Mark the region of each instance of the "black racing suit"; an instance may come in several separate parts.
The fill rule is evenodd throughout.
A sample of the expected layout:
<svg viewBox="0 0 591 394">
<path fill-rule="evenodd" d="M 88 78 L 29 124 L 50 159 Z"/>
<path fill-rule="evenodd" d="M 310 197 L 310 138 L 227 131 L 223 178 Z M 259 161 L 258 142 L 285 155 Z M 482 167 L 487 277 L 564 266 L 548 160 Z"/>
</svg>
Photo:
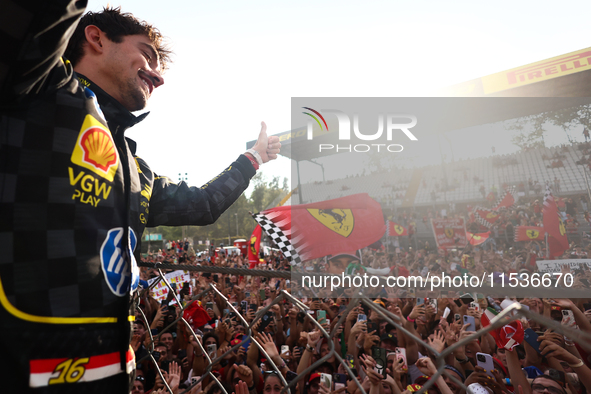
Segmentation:
<svg viewBox="0 0 591 394">
<path fill-rule="evenodd" d="M 184 183 L 173 184 L 166 178 L 155 175 L 143 160 L 134 156 L 135 144 L 124 136 L 125 130 L 144 118 L 134 116 L 87 78 L 75 74 L 70 63 L 60 58 L 87 2 L 74 0 L 30 1 L 0 0 L 0 38 L 3 48 L 0 53 L 0 374 L 3 388 L 15 392 L 74 392 L 127 393 L 134 366 L 133 354 L 129 351 L 131 298 L 138 284 L 137 260 L 142 232 L 146 226 L 169 225 L 203 225 L 213 223 L 244 191 L 256 170 L 243 154 L 217 177 L 201 188 L 189 187 Z"/>
</svg>

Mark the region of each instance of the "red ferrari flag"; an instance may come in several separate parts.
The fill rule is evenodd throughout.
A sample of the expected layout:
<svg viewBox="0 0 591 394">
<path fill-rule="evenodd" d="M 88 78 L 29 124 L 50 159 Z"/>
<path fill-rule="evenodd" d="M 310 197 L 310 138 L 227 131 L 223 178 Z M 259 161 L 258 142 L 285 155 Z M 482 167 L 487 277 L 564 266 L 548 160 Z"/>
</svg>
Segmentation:
<svg viewBox="0 0 591 394">
<path fill-rule="evenodd" d="M 477 221 L 484 226 L 490 228 L 500 217 L 499 213 L 489 209 L 480 207 L 476 207 L 473 212 Z"/>
<path fill-rule="evenodd" d="M 292 260 L 309 260 L 350 250 L 361 249 L 379 240 L 387 232 L 380 204 L 364 193 L 340 198 L 308 204 L 273 208 L 253 215 L 263 229 L 274 241 L 288 259 Z"/>
<path fill-rule="evenodd" d="M 466 236 L 466 232 L 464 220 L 462 217 L 457 219 L 431 219 L 432 227 L 437 246 L 438 248 L 443 249 L 464 248 L 467 244 L 468 240 Z"/>
<path fill-rule="evenodd" d="M 259 260 L 260 243 L 261 241 L 262 229 L 260 225 L 257 225 L 254 230 L 250 238 L 248 248 L 248 254 L 249 268 L 252 269 L 258 264 Z"/>
<path fill-rule="evenodd" d="M 194 328 L 200 327 L 206 324 L 211 319 L 207 313 L 204 308 L 199 305 L 198 302 L 193 302 L 183 311 L 183 316 L 188 323 Z"/>
<path fill-rule="evenodd" d="M 531 226 L 516 226 L 515 231 L 514 238 L 515 242 L 526 241 L 539 240 L 543 241 L 544 237 L 545 231 L 543 227 Z"/>
<path fill-rule="evenodd" d="M 475 246 L 479 245 L 483 243 L 489 238 L 491 233 L 490 231 L 485 233 L 471 233 L 466 231 L 466 235 L 471 245 Z"/>
<path fill-rule="evenodd" d="M 549 187 L 547 186 L 543 204 L 543 222 L 545 231 L 548 233 L 548 243 L 550 256 L 555 257 L 562 255 L 569 246 L 564 223 L 560 217 L 556 203 Z"/>
<path fill-rule="evenodd" d="M 466 269 L 472 268 L 475 266 L 474 259 L 473 257 L 468 254 L 463 254 L 461 258 L 460 263 L 461 268 Z"/>
<path fill-rule="evenodd" d="M 390 236 L 404 236 L 408 235 L 408 232 L 406 228 L 397 224 L 397 223 L 390 221 L 388 221 L 387 230 L 387 235 Z"/>
</svg>

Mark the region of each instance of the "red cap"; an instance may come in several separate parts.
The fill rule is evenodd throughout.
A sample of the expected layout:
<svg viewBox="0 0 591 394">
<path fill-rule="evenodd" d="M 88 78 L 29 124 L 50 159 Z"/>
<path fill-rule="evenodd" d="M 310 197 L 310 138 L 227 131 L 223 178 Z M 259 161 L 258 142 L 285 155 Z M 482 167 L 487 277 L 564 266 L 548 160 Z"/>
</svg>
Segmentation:
<svg viewBox="0 0 591 394">
<path fill-rule="evenodd" d="M 407 390 L 411 392 L 415 392 L 419 391 L 422 387 L 421 385 L 417 384 L 411 384 L 406 387 L 406 391 Z"/>
<path fill-rule="evenodd" d="M 313 382 L 311 381 L 317 378 L 320 378 L 320 373 L 313 373 L 310 377 L 309 382 Z"/>
<path fill-rule="evenodd" d="M 430 378 L 431 377 L 424 375 L 423 375 L 416 378 L 414 383 L 415 385 L 419 385 L 421 387 L 425 385 L 428 380 L 429 382 Z M 439 389 L 436 383 L 434 385 L 435 388 Z"/>
</svg>

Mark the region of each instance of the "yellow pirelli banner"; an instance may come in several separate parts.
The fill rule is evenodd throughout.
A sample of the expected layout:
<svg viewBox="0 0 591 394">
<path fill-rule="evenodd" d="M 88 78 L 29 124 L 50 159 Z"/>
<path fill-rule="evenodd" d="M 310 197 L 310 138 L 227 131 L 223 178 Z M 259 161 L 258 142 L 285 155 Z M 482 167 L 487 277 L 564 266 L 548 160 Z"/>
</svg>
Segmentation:
<svg viewBox="0 0 591 394">
<path fill-rule="evenodd" d="M 591 69 L 591 48 L 587 48 L 581 50 L 562 55 L 530 64 L 490 75 L 481 78 L 483 93 L 489 94 L 547 80 Z"/>
</svg>

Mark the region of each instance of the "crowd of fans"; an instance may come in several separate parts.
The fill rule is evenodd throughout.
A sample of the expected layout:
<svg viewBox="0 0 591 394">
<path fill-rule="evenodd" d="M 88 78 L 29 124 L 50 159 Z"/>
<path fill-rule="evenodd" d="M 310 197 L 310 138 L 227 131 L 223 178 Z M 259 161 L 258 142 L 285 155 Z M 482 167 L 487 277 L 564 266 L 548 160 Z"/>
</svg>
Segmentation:
<svg viewBox="0 0 591 394">
<path fill-rule="evenodd" d="M 191 281 L 177 292 L 184 303 L 214 284 L 247 322 L 246 327 L 222 298 L 210 290 L 198 299 L 207 316 L 203 321 L 192 321 L 195 337 L 177 320 L 183 312 L 170 293 L 166 300 L 158 302 L 145 293 L 140 302 L 141 313 L 136 313 L 135 332 L 132 343 L 138 362 L 134 393 L 163 392 L 164 384 L 147 353 L 153 349 L 158 366 L 174 393 L 189 387 L 192 394 L 221 394 L 221 388 L 206 372 L 209 364 L 198 341 L 214 360 L 242 341 L 249 328 L 278 369 L 279 373 L 250 340 L 212 366 L 212 371 L 228 393 L 279 393 L 284 387 L 277 374 L 281 373 L 288 382 L 299 376 L 311 364 L 330 353 L 331 345 L 312 322 L 317 320 L 327 332 L 336 331 L 331 344 L 369 394 L 406 394 L 416 391 L 436 373 L 435 355 L 424 344 L 440 353 L 483 327 L 482 314 L 487 310 L 499 310 L 504 299 L 478 294 L 449 293 L 447 297 L 429 298 L 429 294 L 415 294 L 403 289 L 379 289 L 370 295 L 376 308 L 383 308 L 398 317 L 410 335 L 386 321 L 372 308 L 359 304 L 347 308 L 354 300 L 346 293 L 334 298 L 327 289 L 316 289 L 314 297 L 302 297 L 302 288 L 285 279 L 191 272 Z M 591 342 L 570 339 L 546 326 L 538 320 L 521 318 L 522 329 L 538 337 L 532 342 L 521 340 L 510 350 L 488 333 L 454 349 L 445 359 L 445 375 L 436 379 L 429 394 L 462 394 L 466 391 L 456 382 L 461 382 L 474 393 L 581 394 L 591 388 Z M 355 265 L 364 269 L 383 269 L 391 275 L 422 275 L 427 270 L 439 270 L 451 275 L 478 274 L 483 271 L 505 273 L 536 272 L 535 260 L 544 258 L 543 243 L 500 244 L 496 249 L 470 248 L 443 252 L 426 243 L 419 248 L 397 249 L 397 253 L 368 249 L 357 252 Z M 562 322 L 583 332 L 591 333 L 591 292 L 588 298 L 571 299 L 512 298 L 540 316 Z M 295 390 L 298 394 L 361 393 L 342 363 L 332 354 L 326 361 L 298 381 Z M 183 247 L 166 248 L 147 257 L 146 262 L 176 262 L 234 268 L 247 268 L 249 263 L 243 256 L 193 252 Z M 309 307 L 309 313 L 304 313 L 288 300 L 275 303 L 269 312 L 252 325 L 258 311 L 272 303 L 282 290 L 289 292 Z M 289 270 L 289 263 L 280 255 L 271 253 L 256 269 Z M 582 266 L 573 272 L 575 289 L 590 291 L 591 271 Z M 585 258 L 591 247 L 572 244 L 563 258 Z M 315 261 L 314 270 L 328 273 L 340 256 Z M 158 275 L 157 270 L 142 266 L 141 279 L 147 280 Z M 465 316 L 473 317 L 473 324 L 464 324 Z M 336 326 L 342 314 L 346 314 L 343 325 Z M 201 383 L 190 385 L 204 375 Z M 150 341 L 150 329 L 155 341 Z"/>
<path fill-rule="evenodd" d="M 398 224 L 407 227 L 411 236 L 418 232 L 431 234 L 431 224 L 430 219 L 453 218 L 465 218 L 467 231 L 474 233 L 485 233 L 490 231 L 496 247 L 500 252 L 515 245 L 514 234 L 517 226 L 543 226 L 543 196 L 538 197 L 520 197 L 515 205 L 507 209 L 500 210 L 498 219 L 490 227 L 486 227 L 478 221 L 473 212 L 476 205 L 468 203 L 462 204 L 449 203 L 444 209 L 435 209 L 431 207 L 424 207 L 420 209 L 408 209 L 390 210 L 386 212 L 388 218 Z M 589 211 L 589 199 L 587 194 L 575 195 L 555 198 L 558 209 L 565 226 L 570 241 L 580 244 L 585 244 L 591 241 L 591 237 L 584 234 L 591 224 L 591 215 Z M 485 201 L 478 205 L 487 208 L 494 206 L 495 200 L 491 202 Z M 541 250 L 546 246 L 542 243 L 536 245 Z"/>
</svg>

